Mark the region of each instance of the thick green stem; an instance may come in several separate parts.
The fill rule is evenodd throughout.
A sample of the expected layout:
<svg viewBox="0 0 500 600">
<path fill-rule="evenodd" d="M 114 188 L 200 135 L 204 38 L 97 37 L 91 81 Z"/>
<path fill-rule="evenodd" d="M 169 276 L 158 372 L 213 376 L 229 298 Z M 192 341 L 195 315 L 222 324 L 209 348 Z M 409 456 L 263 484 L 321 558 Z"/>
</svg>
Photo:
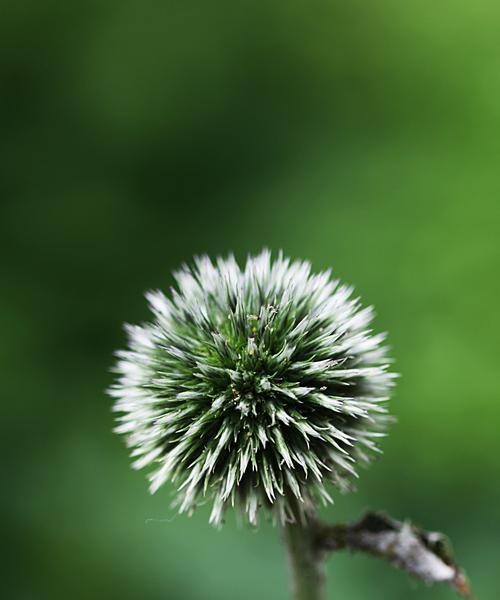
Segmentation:
<svg viewBox="0 0 500 600">
<path fill-rule="evenodd" d="M 317 522 L 314 516 L 302 521 L 298 517 L 294 523 L 286 523 L 283 527 L 283 538 L 286 546 L 291 577 L 292 592 L 294 600 L 326 600 L 325 583 L 325 574 L 324 553 L 317 543 Z"/>
</svg>

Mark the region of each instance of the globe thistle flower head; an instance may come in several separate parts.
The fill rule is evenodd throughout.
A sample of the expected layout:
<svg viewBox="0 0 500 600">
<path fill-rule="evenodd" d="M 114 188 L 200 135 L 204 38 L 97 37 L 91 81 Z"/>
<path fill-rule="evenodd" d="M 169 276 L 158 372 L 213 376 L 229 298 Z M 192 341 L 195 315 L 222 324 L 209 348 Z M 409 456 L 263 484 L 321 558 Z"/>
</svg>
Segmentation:
<svg viewBox="0 0 500 600">
<path fill-rule="evenodd" d="M 178 489 L 177 503 L 181 512 L 191 511 L 206 498 L 213 502 L 211 521 L 219 525 L 228 505 L 236 505 L 249 522 L 256 523 L 259 507 L 267 507 L 281 523 L 292 516 L 292 504 L 305 512 L 320 500 L 331 501 L 327 489 L 330 483 L 343 490 L 348 489 L 358 463 L 367 463 L 388 423 L 386 404 L 395 375 L 389 372 L 383 334 L 374 335 L 369 327 L 373 317 L 372 307 L 363 308 L 350 287 L 341 284 L 327 272 L 313 274 L 307 261 L 291 261 L 280 254 L 273 262 L 267 250 L 239 266 L 233 256 L 213 262 L 205 255 L 175 274 L 176 286 L 167 298 L 160 290 L 146 294 L 154 319 L 139 326 L 126 325 L 129 341 L 128 349 L 117 353 L 117 381 L 108 392 L 116 399 L 114 409 L 120 414 L 116 431 L 125 435 L 136 469 L 149 468 L 150 491 L 154 492 L 170 479 Z"/>
</svg>

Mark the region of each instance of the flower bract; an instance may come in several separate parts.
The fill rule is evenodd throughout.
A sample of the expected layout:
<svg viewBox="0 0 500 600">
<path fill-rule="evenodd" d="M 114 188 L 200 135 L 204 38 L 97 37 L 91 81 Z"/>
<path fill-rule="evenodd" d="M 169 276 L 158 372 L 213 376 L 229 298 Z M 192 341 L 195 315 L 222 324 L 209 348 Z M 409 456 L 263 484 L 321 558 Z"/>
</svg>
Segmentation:
<svg viewBox="0 0 500 600">
<path fill-rule="evenodd" d="M 353 297 L 353 289 L 332 278 L 330 272 L 312 273 L 310 263 L 278 256 L 274 260 L 266 250 L 240 267 L 233 256 L 212 262 L 206 255 L 175 273 L 176 285 L 167 296 L 158 290 L 146 294 L 152 314 L 151 322 L 127 327 L 128 349 L 118 352 L 117 379 L 109 392 L 115 399 L 114 409 L 119 413 L 117 431 L 125 436 L 136 469 L 148 468 L 151 492 L 171 480 L 178 491 L 176 500 L 181 512 L 190 511 L 206 499 L 212 503 L 211 522 L 220 524 L 227 507 L 234 504 L 246 519 L 255 524 L 260 507 L 268 508 L 280 522 L 290 518 L 293 506 L 305 511 L 321 500 L 330 501 L 329 486 L 348 489 L 359 463 L 366 463 L 377 449 L 376 440 L 384 434 L 389 419 L 386 406 L 395 375 L 389 371 L 383 334 L 373 334 L 371 326 L 374 311 Z"/>
</svg>

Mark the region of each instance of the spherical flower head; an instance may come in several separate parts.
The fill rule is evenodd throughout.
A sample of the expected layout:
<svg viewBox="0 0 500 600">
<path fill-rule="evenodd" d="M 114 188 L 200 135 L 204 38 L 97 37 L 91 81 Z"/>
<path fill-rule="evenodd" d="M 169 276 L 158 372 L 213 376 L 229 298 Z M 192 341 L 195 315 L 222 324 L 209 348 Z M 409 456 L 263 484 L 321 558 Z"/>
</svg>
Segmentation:
<svg viewBox="0 0 500 600">
<path fill-rule="evenodd" d="M 233 256 L 213 262 L 205 255 L 175 274 L 177 285 L 168 298 L 160 290 L 146 294 L 154 318 L 151 323 L 126 327 L 129 338 L 129 350 L 118 352 L 118 379 L 109 392 L 116 400 L 114 408 L 120 414 L 116 431 L 125 435 L 137 470 L 148 466 L 152 493 L 170 479 L 178 489 L 177 503 L 181 512 L 191 511 L 207 497 L 213 502 L 211 522 L 219 524 L 228 505 L 236 505 L 249 522 L 256 523 L 259 507 L 267 507 L 281 523 L 290 518 L 293 510 L 307 511 L 320 500 L 329 501 L 328 484 L 348 489 L 358 463 L 368 461 L 388 423 L 386 404 L 395 375 L 389 372 L 383 334 L 374 335 L 370 327 L 373 316 L 372 307 L 362 308 L 351 287 L 339 284 L 328 272 L 313 274 L 307 261 L 292 261 L 280 255 L 273 262 L 267 250 L 257 256 L 249 257 L 244 268 L 239 267 Z"/>
</svg>

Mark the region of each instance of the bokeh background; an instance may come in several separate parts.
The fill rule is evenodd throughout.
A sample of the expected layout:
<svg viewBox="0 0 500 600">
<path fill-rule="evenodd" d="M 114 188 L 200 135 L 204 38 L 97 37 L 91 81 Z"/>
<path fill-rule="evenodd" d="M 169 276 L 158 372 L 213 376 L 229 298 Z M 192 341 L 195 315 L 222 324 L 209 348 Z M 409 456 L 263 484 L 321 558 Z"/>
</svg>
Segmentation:
<svg viewBox="0 0 500 600">
<path fill-rule="evenodd" d="M 2 393 L 2 461 L 6 470 L 0 500 L 2 520 L 1 597 L 11 600 L 174 600 L 288 598 L 287 575 L 277 531 L 265 522 L 258 532 L 237 526 L 232 518 L 220 533 L 208 526 L 206 506 L 192 518 L 176 517 L 169 508 L 171 489 L 149 496 L 143 474 L 132 472 L 122 440 L 112 434 L 111 400 L 103 393 L 111 381 L 112 352 L 125 344 L 121 324 L 147 319 L 144 290 L 172 285 L 171 270 L 196 253 L 224 254 L 232 250 L 241 259 L 265 246 L 311 260 L 316 269 L 330 267 L 378 309 L 377 328 L 388 331 L 401 378 L 392 407 L 400 420 L 384 444 L 384 458 L 361 475 L 358 493 L 339 498 L 324 514 L 331 520 L 355 519 L 365 507 L 380 508 L 449 533 L 480 599 L 498 597 L 500 514 L 499 370 L 500 164 L 500 5 L 492 0 L 471 2 L 255 1 L 92 0 L 78 1 L 0 0 L 0 161 L 2 266 L 0 309 Z M 331 598 L 451 600 L 453 592 L 441 587 L 428 589 L 373 558 L 335 555 L 329 562 Z"/>
</svg>

